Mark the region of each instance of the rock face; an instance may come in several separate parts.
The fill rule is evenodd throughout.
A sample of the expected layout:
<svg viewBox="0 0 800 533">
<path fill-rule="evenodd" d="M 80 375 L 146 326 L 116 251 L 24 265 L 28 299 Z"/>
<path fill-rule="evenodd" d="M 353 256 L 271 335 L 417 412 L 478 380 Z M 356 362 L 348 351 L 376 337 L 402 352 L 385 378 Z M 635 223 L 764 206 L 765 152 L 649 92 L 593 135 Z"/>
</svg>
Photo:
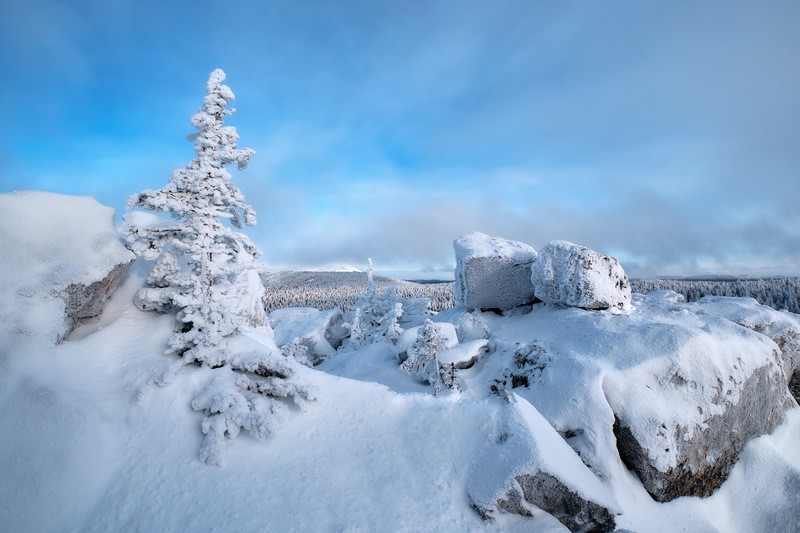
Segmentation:
<svg viewBox="0 0 800 533">
<path fill-rule="evenodd" d="M 785 412 L 790 406 L 783 381 L 772 366 L 763 366 L 753 373 L 738 392 L 739 399 L 737 403 L 727 405 L 723 413 L 704 420 L 705 429 L 690 436 L 681 426 L 662 427 L 664 431 L 673 432 L 676 437 L 678 462 L 664 472 L 653 466 L 650 456 L 659 451 L 643 447 L 631 430 L 617 419 L 614 426 L 614 430 L 621 459 L 626 465 L 637 473 L 644 486 L 657 501 L 664 502 L 683 496 L 709 496 L 724 482 L 743 448 L 751 438 L 769 433 L 783 421 Z"/>
<path fill-rule="evenodd" d="M 660 350 L 661 364 L 655 359 L 631 368 L 622 368 L 604 377 L 603 389 L 615 416 L 614 432 L 620 457 L 626 465 L 637 473 L 648 492 L 658 501 L 668 501 L 681 496 L 709 496 L 724 482 L 747 442 L 754 438 L 771 432 L 783 421 L 786 411 L 795 405 L 787 389 L 787 380 L 780 351 L 771 339 L 710 312 L 702 313 L 703 305 L 683 304 L 676 302 L 660 310 L 678 314 L 683 320 L 666 328 L 654 320 L 643 333 L 650 342 L 650 350 Z M 754 301 L 737 299 L 742 305 L 741 312 L 758 313 L 761 307 Z M 629 332 L 616 339 L 625 344 Z"/>
<path fill-rule="evenodd" d="M 538 472 L 532 475 L 528 474 L 519 475 L 515 479 L 520 488 L 509 491 L 505 499 L 498 500 L 497 507 L 506 512 L 528 516 L 533 516 L 522 501 L 532 504 L 541 509 L 546 510 L 573 532 L 597 533 L 615 530 L 615 519 L 608 509 L 582 497 L 570 489 L 555 477 L 545 472 Z"/>
<path fill-rule="evenodd" d="M 481 312 L 492 334 L 493 351 L 483 367 L 486 386 L 493 386 L 501 397 L 514 393 L 531 404 L 559 432 L 596 476 L 604 480 L 625 479 L 632 468 L 655 499 L 663 502 L 682 496 L 704 496 L 712 493 L 725 479 L 750 439 L 772 433 L 795 403 L 787 389 L 784 360 L 776 342 L 770 336 L 732 322 L 735 310 L 742 319 L 771 311 L 748 299 L 733 299 L 738 308 L 722 309 L 721 302 L 685 303 L 673 292 L 664 293 L 633 296 L 632 306 L 620 312 L 603 311 L 589 312 L 575 307 L 534 305 L 529 312 L 502 316 Z M 535 475 L 535 471 L 517 471 L 515 475 Z"/>
<path fill-rule="evenodd" d="M 0 312 L 0 337 L 7 333 L 41 337 L 50 342 L 63 340 L 79 322 L 98 316 L 113 290 L 124 277 L 135 256 L 123 245 L 113 224 L 114 210 L 89 197 L 80 197 L 33 191 L 18 191 L 0 195 L 0 274 L 0 291 L 6 298 L 6 310 Z"/>
<path fill-rule="evenodd" d="M 70 284 L 62 293 L 66 305 L 65 310 L 67 316 L 71 322 L 65 335 L 68 335 L 77 324 L 98 317 L 102 312 L 112 293 L 124 278 L 133 263 L 132 261 L 117 264 L 103 279 L 87 285 L 80 283 Z"/>
<path fill-rule="evenodd" d="M 458 237 L 454 242 L 456 261 L 454 294 L 456 300 L 471 309 L 500 309 L 505 310 L 530 303 L 535 299 L 531 280 L 531 266 L 537 254 L 533 248 L 523 243 L 490 236 L 475 231 Z"/>
<path fill-rule="evenodd" d="M 589 309 L 604 309 L 612 307 L 622 308 L 630 304 L 631 296 L 631 288 L 626 274 L 616 259 L 566 241 L 552 241 L 542 248 L 531 266 L 532 272 L 531 278 L 535 297 L 545 302 L 562 304 Z"/>
</svg>

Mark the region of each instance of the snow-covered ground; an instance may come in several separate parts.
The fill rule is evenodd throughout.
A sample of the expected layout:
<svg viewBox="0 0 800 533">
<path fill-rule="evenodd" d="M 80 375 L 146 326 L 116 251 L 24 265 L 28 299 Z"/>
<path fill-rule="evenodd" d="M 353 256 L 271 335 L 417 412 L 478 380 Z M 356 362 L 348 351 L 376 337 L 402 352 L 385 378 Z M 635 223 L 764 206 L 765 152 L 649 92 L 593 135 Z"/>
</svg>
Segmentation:
<svg viewBox="0 0 800 533">
<path fill-rule="evenodd" d="M 384 343 L 332 357 L 320 367 L 302 372 L 322 392 L 305 413 L 295 412 L 284 429 L 264 443 L 243 434 L 229 445 L 227 464 L 221 468 L 207 466 L 196 458 L 203 437 L 198 427 L 202 415 L 189 406 L 212 370 L 187 368 L 175 383 L 165 387 L 147 384 L 154 370 L 165 364 L 163 352 L 171 331 L 172 316 L 138 311 L 130 302 L 145 273 L 139 265 L 115 295 L 98 322 L 79 327 L 67 342 L 54 347 L 35 337 L 3 338 L 0 368 L 0 521 L 6 531 L 230 530 L 365 531 L 564 530 L 559 521 L 541 512 L 531 519 L 502 513 L 495 522 L 485 522 L 470 508 L 467 489 L 471 472 L 493 451 L 494 439 L 505 428 L 522 423 L 519 408 L 477 388 L 479 368 L 465 381 L 464 392 L 433 396 L 428 388 L 400 370 L 394 348 Z M 665 504 L 655 503 L 627 469 L 601 483 L 620 505 L 617 525 L 637 531 L 796 531 L 800 506 L 800 409 L 794 408 L 774 433 L 751 441 L 720 491 L 708 499 L 682 498 Z M 488 326 L 508 338 L 525 336 L 524 330 L 537 320 L 548 320 L 546 311 L 507 321 L 497 316 Z"/>
<path fill-rule="evenodd" d="M 209 413 L 191 407 L 226 368 L 186 365 L 166 352 L 175 316 L 138 310 L 133 301 L 152 265 L 138 259 L 97 320 L 79 324 L 62 344 L 53 344 L 63 333 L 71 286 L 87 288 L 129 258 L 111 226 L 111 212 L 92 200 L 41 195 L 49 216 L 24 208 L 31 197 L 16 194 L 0 196 L 0 237 L 5 249 L 0 266 L 3 294 L 0 330 L 0 530 L 12 532 L 83 531 L 560 531 L 578 514 L 569 505 L 589 501 L 621 528 L 638 532 L 679 531 L 769 532 L 800 531 L 800 410 L 784 385 L 791 371 L 796 373 L 800 346 L 800 316 L 761 307 L 751 299 L 710 298 L 686 305 L 674 292 L 634 295 L 629 306 L 594 311 L 543 302 L 498 313 L 454 307 L 434 316 L 390 290 L 367 292 L 358 299 L 364 328 L 375 326 L 367 318 L 394 319 L 365 336 L 370 343 L 353 343 L 344 320 L 353 320 L 359 313 L 287 308 L 270 314 L 275 335 L 264 324 L 247 326 L 229 342 L 231 365 L 245 349 L 287 362 L 276 345 L 313 348 L 318 367 L 297 366 L 295 378 L 312 388 L 317 399 L 300 408 L 291 407 L 282 428 L 264 441 L 244 432 L 227 444 L 221 468 L 200 461 L 204 437 L 200 424 Z M 723 484 L 708 498 L 681 496 L 659 504 L 651 495 L 661 491 L 661 479 L 641 479 L 621 459 L 619 427 L 628 432 L 656 473 L 712 463 L 746 430 L 767 428 L 746 444 Z M 406 361 L 433 353 L 451 377 L 436 393 Z M 532 505 L 523 485 L 534 478 L 568 496 L 568 502 L 550 502 L 554 516 Z M 422 331 L 440 345 L 432 352 L 420 343 Z M 389 312 L 402 300 L 408 308 L 401 316 Z M 279 392 L 286 382 L 262 375 Z M 156 385 L 178 367 L 177 377 L 166 385 Z M 339 273 L 325 280 L 362 274 Z M 319 274 L 289 273 L 302 279 Z M 502 509 L 533 514 L 526 518 Z"/>
<path fill-rule="evenodd" d="M 134 291 L 144 282 L 141 268 L 118 291 L 98 323 L 79 327 L 70 340 L 53 348 L 26 338 L 12 341 L 0 360 L 0 519 L 5 531 L 196 531 L 219 530 L 256 531 L 317 531 L 464 530 L 492 528 L 470 509 L 465 490 L 466 470 L 503 403 L 499 399 L 467 400 L 433 398 L 420 384 L 417 393 L 399 394 L 380 384 L 358 381 L 308 369 L 306 378 L 325 391 L 306 413 L 296 413 L 283 430 L 265 443 L 242 434 L 231 446 L 223 469 L 201 464 L 197 455 L 203 436 L 199 429 L 202 416 L 190 408 L 191 399 L 200 391 L 212 370 L 188 368 L 175 383 L 165 387 L 147 384 L 153 370 L 165 364 L 163 352 L 172 329 L 172 316 L 137 311 L 131 302 Z M 533 521 L 508 516 L 508 524 L 560 527 L 557 521 L 547 516 Z"/>
</svg>

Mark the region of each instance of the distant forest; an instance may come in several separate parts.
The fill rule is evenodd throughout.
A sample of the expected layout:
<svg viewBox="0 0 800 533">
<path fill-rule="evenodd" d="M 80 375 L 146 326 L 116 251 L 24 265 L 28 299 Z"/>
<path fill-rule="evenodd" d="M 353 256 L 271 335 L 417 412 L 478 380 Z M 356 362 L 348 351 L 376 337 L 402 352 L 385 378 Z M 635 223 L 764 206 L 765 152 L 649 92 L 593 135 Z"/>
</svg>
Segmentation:
<svg viewBox="0 0 800 533">
<path fill-rule="evenodd" d="M 645 293 L 660 290 L 672 290 L 684 296 L 689 302 L 698 300 L 704 296 L 719 296 L 752 297 L 762 304 L 778 310 L 787 310 L 794 313 L 800 313 L 800 278 L 796 277 L 731 278 L 723 277 L 708 277 L 706 278 L 657 278 L 635 279 L 631 280 L 632 292 Z"/>
<path fill-rule="evenodd" d="M 800 277 L 728 277 L 716 276 L 699 278 L 659 278 L 631 279 L 632 292 L 643 293 L 661 290 L 672 290 L 684 296 L 689 303 L 705 296 L 725 296 L 752 297 L 760 303 L 778 310 L 785 310 L 800 314 Z M 318 309 L 343 308 L 354 305 L 356 293 L 366 290 L 366 274 L 349 272 L 274 272 L 266 275 L 264 280 L 267 287 L 267 306 L 269 311 L 285 307 L 313 307 Z M 453 282 L 411 282 L 375 276 L 376 285 L 379 291 L 393 285 L 400 295 L 407 298 L 428 297 L 431 301 L 431 311 L 439 312 L 454 306 Z"/>
</svg>

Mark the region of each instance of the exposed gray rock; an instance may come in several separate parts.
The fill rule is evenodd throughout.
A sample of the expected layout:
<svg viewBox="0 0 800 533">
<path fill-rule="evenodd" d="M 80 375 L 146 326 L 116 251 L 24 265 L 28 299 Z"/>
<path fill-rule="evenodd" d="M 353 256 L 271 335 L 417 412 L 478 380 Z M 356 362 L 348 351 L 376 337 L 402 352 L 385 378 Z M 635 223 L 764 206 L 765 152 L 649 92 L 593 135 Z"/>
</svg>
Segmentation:
<svg viewBox="0 0 800 533">
<path fill-rule="evenodd" d="M 519 487 L 509 491 L 504 499 L 498 501 L 497 507 L 506 512 L 528 516 L 532 515 L 523 501 L 545 510 L 551 514 L 572 532 L 591 533 L 609 532 L 615 530 L 615 519 L 608 509 L 584 498 L 569 488 L 552 475 L 544 472 L 538 472 L 532 475 L 528 474 L 517 476 L 515 479 Z"/>
<path fill-rule="evenodd" d="M 625 464 L 637 473 L 645 488 L 657 501 L 664 502 L 683 496 L 709 496 L 724 482 L 742 450 L 750 439 L 770 432 L 782 422 L 786 411 L 794 403 L 788 396 L 783 375 L 776 366 L 766 365 L 756 370 L 743 384 L 738 393 L 739 401 L 733 404 L 720 395 L 719 402 L 727 407 L 722 414 L 709 417 L 705 422 L 705 429 L 694 432 L 689 439 L 684 434 L 685 428 L 661 426 L 663 430 L 674 433 L 677 446 L 677 465 L 664 471 L 660 470 L 653 465 L 651 457 L 661 452 L 643 447 L 623 420 L 615 419 L 614 430 L 620 455 Z"/>
<path fill-rule="evenodd" d="M 79 323 L 99 317 L 112 293 L 124 278 L 134 261 L 117 264 L 103 279 L 87 285 L 79 283 L 69 285 L 61 294 L 65 301 L 65 312 L 70 321 L 68 328 L 63 337 L 64 339 Z"/>
<path fill-rule="evenodd" d="M 454 242 L 456 261 L 454 294 L 456 300 L 471 309 L 509 309 L 530 303 L 534 300 L 533 287 L 531 283 L 531 264 L 536 256 L 536 251 L 528 245 L 518 242 L 490 236 L 475 231 L 458 237 Z"/>
<path fill-rule="evenodd" d="M 631 289 L 627 276 L 619 263 L 615 258 L 595 252 L 587 248 L 565 241 L 552 241 L 542 248 L 531 266 L 532 272 L 531 278 L 535 297 L 545 302 L 562 304 L 589 309 L 604 309 L 612 307 L 622 308 L 629 305 L 631 300 Z"/>
<path fill-rule="evenodd" d="M 135 255 L 124 246 L 114 225 L 114 210 L 87 196 L 78 197 L 38 191 L 16 191 L 0 195 L 0 270 L 3 274 L 0 280 L 0 292 L 6 300 L 6 308 L 0 311 L 0 344 L 4 337 L 22 335 L 39 338 L 47 342 L 58 342 L 64 339 L 79 322 L 98 316 L 112 291 L 124 277 Z"/>
</svg>

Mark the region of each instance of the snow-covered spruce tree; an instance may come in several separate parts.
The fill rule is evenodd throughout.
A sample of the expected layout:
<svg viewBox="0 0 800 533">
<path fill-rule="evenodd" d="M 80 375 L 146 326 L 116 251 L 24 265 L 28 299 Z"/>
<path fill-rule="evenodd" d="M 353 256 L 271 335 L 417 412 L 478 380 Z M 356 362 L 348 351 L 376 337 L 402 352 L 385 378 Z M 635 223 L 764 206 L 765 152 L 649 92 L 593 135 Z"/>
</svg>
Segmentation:
<svg viewBox="0 0 800 533">
<path fill-rule="evenodd" d="M 257 272 L 263 267 L 254 261 L 261 252 L 247 236 L 225 224 L 226 219 L 234 228 L 256 225 L 255 213 L 231 179 L 226 167 L 235 163 L 240 170 L 246 168 L 255 151 L 237 147 L 238 135 L 234 127 L 223 125 L 224 117 L 234 112 L 226 105 L 235 98 L 230 88 L 222 84 L 226 75 L 218 68 L 210 74 L 203 104 L 190 121 L 198 132 L 188 137 L 194 144 L 195 156 L 187 165 L 174 171 L 168 183 L 162 189 L 142 191 L 128 200 L 128 210 L 137 208 L 171 214 L 172 220 L 157 224 L 137 224 L 132 213 L 126 214 L 123 231 L 133 252 L 156 262 L 134 300 L 142 310 L 177 311 L 177 323 L 167 352 L 180 358 L 153 380 L 162 385 L 174 381 L 181 366 L 194 363 L 215 369 L 209 386 L 192 401 L 193 408 L 207 412 L 202 427 L 205 438 L 200 454 L 202 460 L 210 464 L 222 465 L 226 438 L 234 438 L 243 427 L 259 438 L 266 438 L 281 425 L 288 408 L 283 398 L 301 406 L 314 398 L 313 392 L 297 375 L 298 362 L 285 356 L 274 346 L 236 341 L 235 334 L 252 328 L 269 338 L 271 334 L 264 305 L 264 287 Z M 233 341 L 245 347 L 230 348 Z"/>
<path fill-rule="evenodd" d="M 402 329 L 398 321 L 403 314 L 403 305 L 398 295 L 395 287 L 390 287 L 380 293 L 376 292 L 372 269 L 372 260 L 368 259 L 369 266 L 367 274 L 367 291 L 357 294 L 357 300 L 354 308 L 349 311 L 350 335 L 349 348 L 357 349 L 376 342 L 385 341 L 395 345 L 401 337 Z"/>
<path fill-rule="evenodd" d="M 446 339 L 441 333 L 440 329 L 428 318 L 420 328 L 417 337 L 410 350 L 409 357 L 401 364 L 401 368 L 406 372 L 417 377 L 422 381 L 432 385 L 435 395 L 445 388 L 458 389 L 459 383 L 453 367 L 443 370 L 440 365 L 438 355 L 446 347 Z"/>
<path fill-rule="evenodd" d="M 234 127 L 222 125 L 224 117 L 234 112 L 226 107 L 235 95 L 223 82 L 225 74 L 219 68 L 211 73 L 202 107 L 191 119 L 191 124 L 199 131 L 188 138 L 194 141 L 195 157 L 185 166 L 174 171 L 168 183 L 161 189 L 144 191 L 131 197 L 128 202 L 128 209 L 138 208 L 167 213 L 175 220 L 170 224 L 152 226 L 136 225 L 127 214 L 124 231 L 134 252 L 156 262 L 146 279 L 146 287 L 135 295 L 140 308 L 162 310 L 172 307 L 178 310 L 179 329 L 170 340 L 170 350 L 188 362 L 198 361 L 212 367 L 225 364 L 227 357 L 222 339 L 231 334 L 242 324 L 266 325 L 266 314 L 259 298 L 263 293 L 254 261 L 261 253 L 256 245 L 245 235 L 228 227 L 222 220 L 228 220 L 237 228 L 256 225 L 255 212 L 245 201 L 225 167 L 236 162 L 240 170 L 245 168 L 255 153 L 250 148 L 237 148 L 238 135 Z M 246 309 L 240 309 L 242 302 L 250 302 Z"/>
</svg>

